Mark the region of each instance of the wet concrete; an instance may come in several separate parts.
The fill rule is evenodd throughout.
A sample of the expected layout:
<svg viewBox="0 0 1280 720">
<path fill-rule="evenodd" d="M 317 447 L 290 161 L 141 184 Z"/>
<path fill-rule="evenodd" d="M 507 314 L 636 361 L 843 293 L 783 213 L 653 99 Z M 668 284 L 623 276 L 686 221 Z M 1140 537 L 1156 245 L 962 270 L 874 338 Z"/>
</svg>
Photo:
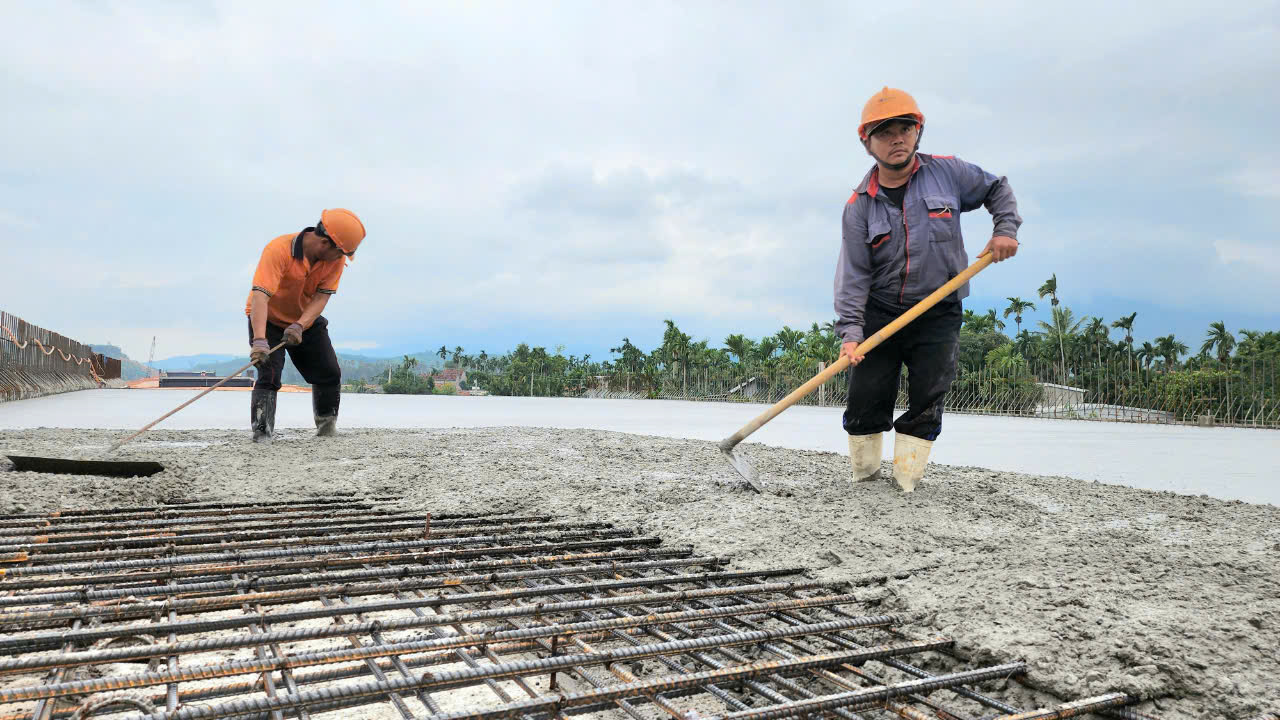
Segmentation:
<svg viewBox="0 0 1280 720">
<path fill-rule="evenodd" d="M 943 433 L 934 448 L 933 459 L 940 463 L 1043 475 L 1054 475 L 1147 489 L 1280 506 L 1280 431 L 1020 418 L 951 414 L 944 418 Z M 345 428 L 458 428 L 512 426 L 595 429 L 665 437 L 707 440 L 722 440 L 765 409 L 765 405 L 649 400 L 586 400 L 555 398 L 343 395 L 339 426 Z M 197 391 L 167 390 L 92 390 L 0 404 L 0 441 L 5 429 L 50 427 L 136 430 L 195 395 Z M 840 408 L 792 407 L 748 439 L 774 447 L 847 453 L 847 441 L 840 426 Z M 166 429 L 243 429 L 248 433 L 248 392 L 215 391 L 157 426 Z M 309 394 L 280 394 L 276 427 L 313 427 Z M 891 458 L 893 443 L 888 437 L 884 445 L 885 458 Z"/>
<path fill-rule="evenodd" d="M 1145 699 L 1136 709 L 1162 719 L 1249 718 L 1280 706 L 1275 657 L 1280 641 L 1280 508 L 986 469 L 932 465 L 916 493 L 902 494 L 889 479 L 851 484 L 846 455 L 746 444 L 768 490 L 763 496 L 747 491 L 712 442 L 585 430 L 484 428 L 342 430 L 337 438 L 316 438 L 313 431 L 286 430 L 269 446 L 252 444 L 247 430 L 155 430 L 121 449 L 119 458 L 159 460 L 166 471 L 152 477 L 127 479 L 0 472 L 0 513 L 151 504 L 182 499 L 244 501 L 292 499 L 344 493 L 400 497 L 406 508 L 437 512 L 488 510 L 546 514 L 569 520 L 605 521 L 732 560 L 734 569 L 805 567 L 815 579 L 840 581 L 879 577 L 853 588 L 861 614 L 900 613 L 915 632 L 954 637 L 957 653 L 975 665 L 1025 660 L 1030 680 L 1065 700 L 1122 690 Z M 61 457 L 94 457 L 119 435 L 117 430 L 7 430 L 0 434 L 0 448 Z M 482 399 L 419 403 L 432 408 L 459 407 Z"/>
</svg>

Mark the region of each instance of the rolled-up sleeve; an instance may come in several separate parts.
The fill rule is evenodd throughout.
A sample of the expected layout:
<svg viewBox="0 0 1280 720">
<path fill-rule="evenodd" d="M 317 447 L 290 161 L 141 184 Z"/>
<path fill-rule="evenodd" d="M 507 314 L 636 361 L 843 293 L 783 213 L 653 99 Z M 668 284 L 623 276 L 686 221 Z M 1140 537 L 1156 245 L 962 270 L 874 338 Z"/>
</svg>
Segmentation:
<svg viewBox="0 0 1280 720">
<path fill-rule="evenodd" d="M 867 225 L 864 213 L 859 212 L 856 198 L 845 206 L 842 223 L 842 242 L 836 268 L 834 284 L 834 308 L 836 315 L 835 329 L 844 342 L 862 342 L 864 338 L 863 331 L 865 307 L 871 284 L 871 251 L 867 241 Z"/>
<path fill-rule="evenodd" d="M 962 212 L 985 206 L 992 216 L 994 225 L 993 236 L 1004 236 L 1016 239 L 1018 230 L 1023 221 L 1017 210 L 1017 202 L 1007 177 L 997 177 L 977 166 L 957 159 L 947 160 L 953 171 Z"/>
</svg>

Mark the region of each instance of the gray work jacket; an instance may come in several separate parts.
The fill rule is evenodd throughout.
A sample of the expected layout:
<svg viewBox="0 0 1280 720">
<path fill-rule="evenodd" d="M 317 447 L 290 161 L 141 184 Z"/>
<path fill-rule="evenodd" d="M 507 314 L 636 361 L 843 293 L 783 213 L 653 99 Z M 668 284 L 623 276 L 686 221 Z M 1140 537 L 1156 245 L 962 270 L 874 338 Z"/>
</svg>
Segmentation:
<svg viewBox="0 0 1280 720">
<path fill-rule="evenodd" d="M 835 329 L 845 342 L 862 342 L 865 306 L 869 295 L 892 306 L 910 306 L 935 291 L 969 265 L 961 232 L 960 214 L 985 206 L 994 218 L 994 234 L 1015 238 L 1021 222 L 1014 194 L 1006 178 L 994 176 L 979 167 L 950 156 L 917 154 L 916 164 L 909 178 L 901 212 L 885 195 L 878 182 L 878 166 L 871 169 L 845 205 L 843 216 L 843 237 L 835 274 L 834 305 L 837 318 Z M 959 301 L 970 294 L 967 282 L 948 299 Z"/>
</svg>

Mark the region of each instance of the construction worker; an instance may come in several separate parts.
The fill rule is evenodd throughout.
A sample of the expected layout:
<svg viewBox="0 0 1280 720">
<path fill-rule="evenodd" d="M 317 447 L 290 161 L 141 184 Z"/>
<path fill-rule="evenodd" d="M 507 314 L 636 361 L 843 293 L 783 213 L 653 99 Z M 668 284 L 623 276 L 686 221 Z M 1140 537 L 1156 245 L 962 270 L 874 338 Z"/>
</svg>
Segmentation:
<svg viewBox="0 0 1280 720">
<path fill-rule="evenodd" d="M 284 365 L 284 352 L 269 352 L 283 340 L 292 362 L 312 388 L 312 402 L 318 436 L 334 436 L 340 400 L 341 370 L 327 330 L 328 322 L 321 314 L 337 287 L 348 258 L 352 258 L 365 236 L 365 227 L 355 214 L 345 209 L 324 209 L 318 223 L 295 234 L 280 235 L 266 245 L 256 268 L 245 311 L 248 318 L 251 358 L 258 370 L 251 398 L 251 420 L 254 442 L 269 442 L 273 434 L 276 403 Z"/>
<path fill-rule="evenodd" d="M 985 206 L 995 220 L 992 236 L 979 256 L 991 251 L 995 263 L 1015 256 L 1018 246 L 1016 236 L 1021 220 L 1009 181 L 954 157 L 918 153 L 926 119 L 911 95 L 901 90 L 886 87 L 865 103 L 857 133 L 875 163 L 847 201 L 843 214 L 843 236 L 833 285 L 836 328 L 843 341 L 841 353 L 853 366 L 843 426 L 848 435 L 853 482 L 877 479 L 881 465 L 883 432 L 894 429 L 894 478 L 903 491 L 911 493 L 923 476 L 932 446 L 940 433 L 944 399 L 956 375 L 963 299 L 970 293 L 967 283 L 865 355 L 858 354 L 858 345 L 969 266 L 961 233 L 960 214 Z M 908 409 L 892 421 L 902 364 L 908 369 Z"/>
</svg>

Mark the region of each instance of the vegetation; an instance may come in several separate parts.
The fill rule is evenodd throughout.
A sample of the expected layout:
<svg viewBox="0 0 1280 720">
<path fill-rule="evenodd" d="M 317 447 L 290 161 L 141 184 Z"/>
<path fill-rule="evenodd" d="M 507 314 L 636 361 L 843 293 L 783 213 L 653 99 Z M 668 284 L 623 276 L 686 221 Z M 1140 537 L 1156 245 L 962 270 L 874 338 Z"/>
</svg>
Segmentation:
<svg viewBox="0 0 1280 720">
<path fill-rule="evenodd" d="M 965 411 L 1028 414 L 1043 411 L 1045 382 L 1069 387 L 1079 400 L 1076 415 L 1164 421 L 1194 421 L 1199 414 L 1214 414 L 1216 421 L 1280 425 L 1280 332 L 1248 330 L 1232 333 L 1223 322 L 1212 323 L 1194 356 L 1188 344 L 1169 334 L 1134 347 L 1135 312 L 1109 322 L 1098 316 L 1079 316 L 1063 301 L 1055 274 L 1037 289 L 1039 297 L 1048 299 L 1048 318 L 1037 320 L 1031 330 L 1025 316 L 1036 309 L 1035 303 L 1014 295 L 1003 309 L 965 310 L 959 338 L 959 370 L 947 406 Z M 453 364 L 467 368 L 470 385 L 497 395 L 649 397 L 774 402 L 838 358 L 841 340 L 834 332 L 834 322 L 814 323 L 806 330 L 784 326 L 774 333 L 755 339 L 740 333 L 729 334 L 717 348 L 709 339 L 695 339 L 666 318 L 661 345 L 646 352 L 627 337 L 610 350 L 611 359 L 595 360 L 522 344 L 508 354 L 468 356 L 460 346 L 449 356 Z M 835 379 L 804 402 L 843 403 L 847 380 Z M 1013 336 L 1005 333 L 1010 317 L 1013 321 Z M 1112 329 L 1123 331 L 1123 337 L 1112 337 Z M 437 354 L 446 357 L 446 345 Z"/>
<path fill-rule="evenodd" d="M 432 394 L 435 386 L 431 375 L 422 373 L 417 370 L 418 362 L 416 358 L 406 355 L 399 366 L 393 369 L 389 380 L 383 384 L 384 392 L 390 394 Z"/>
<path fill-rule="evenodd" d="M 1024 414 L 1044 412 L 1044 383 L 1070 387 L 1083 416 L 1109 412 L 1108 406 L 1149 411 L 1132 419 L 1193 422 L 1198 415 L 1213 414 L 1217 421 L 1280 426 L 1280 332 L 1245 329 L 1233 332 L 1222 321 L 1211 323 L 1193 355 L 1189 344 L 1170 334 L 1134 345 L 1135 312 L 1110 321 L 1095 316 L 1078 316 L 1063 300 L 1055 273 L 1036 289 L 1039 299 L 1047 299 L 1047 317 L 1027 318 L 1038 309 L 1036 303 L 1018 296 L 1008 297 L 1005 307 L 965 311 L 959 338 L 959 369 L 947 406 L 954 410 Z M 808 329 L 785 326 L 758 339 L 734 332 L 717 343 L 682 332 L 673 319 L 665 319 L 661 345 L 646 351 L 624 336 L 606 359 L 563 354 L 563 345 L 549 349 L 522 343 L 506 354 L 467 354 L 463 347 L 443 344 L 433 352 L 404 357 L 400 362 L 338 355 L 350 392 L 447 393 L 473 389 L 508 396 L 608 396 L 774 402 L 838 358 L 842 340 L 834 333 L 834 322 L 812 323 Z M 803 402 L 843 404 L 848 380 L 838 376 Z M 468 378 L 462 383 L 433 383 L 432 374 L 437 366 L 465 369 Z M 286 365 L 285 382 L 303 382 L 294 369 Z"/>
</svg>

